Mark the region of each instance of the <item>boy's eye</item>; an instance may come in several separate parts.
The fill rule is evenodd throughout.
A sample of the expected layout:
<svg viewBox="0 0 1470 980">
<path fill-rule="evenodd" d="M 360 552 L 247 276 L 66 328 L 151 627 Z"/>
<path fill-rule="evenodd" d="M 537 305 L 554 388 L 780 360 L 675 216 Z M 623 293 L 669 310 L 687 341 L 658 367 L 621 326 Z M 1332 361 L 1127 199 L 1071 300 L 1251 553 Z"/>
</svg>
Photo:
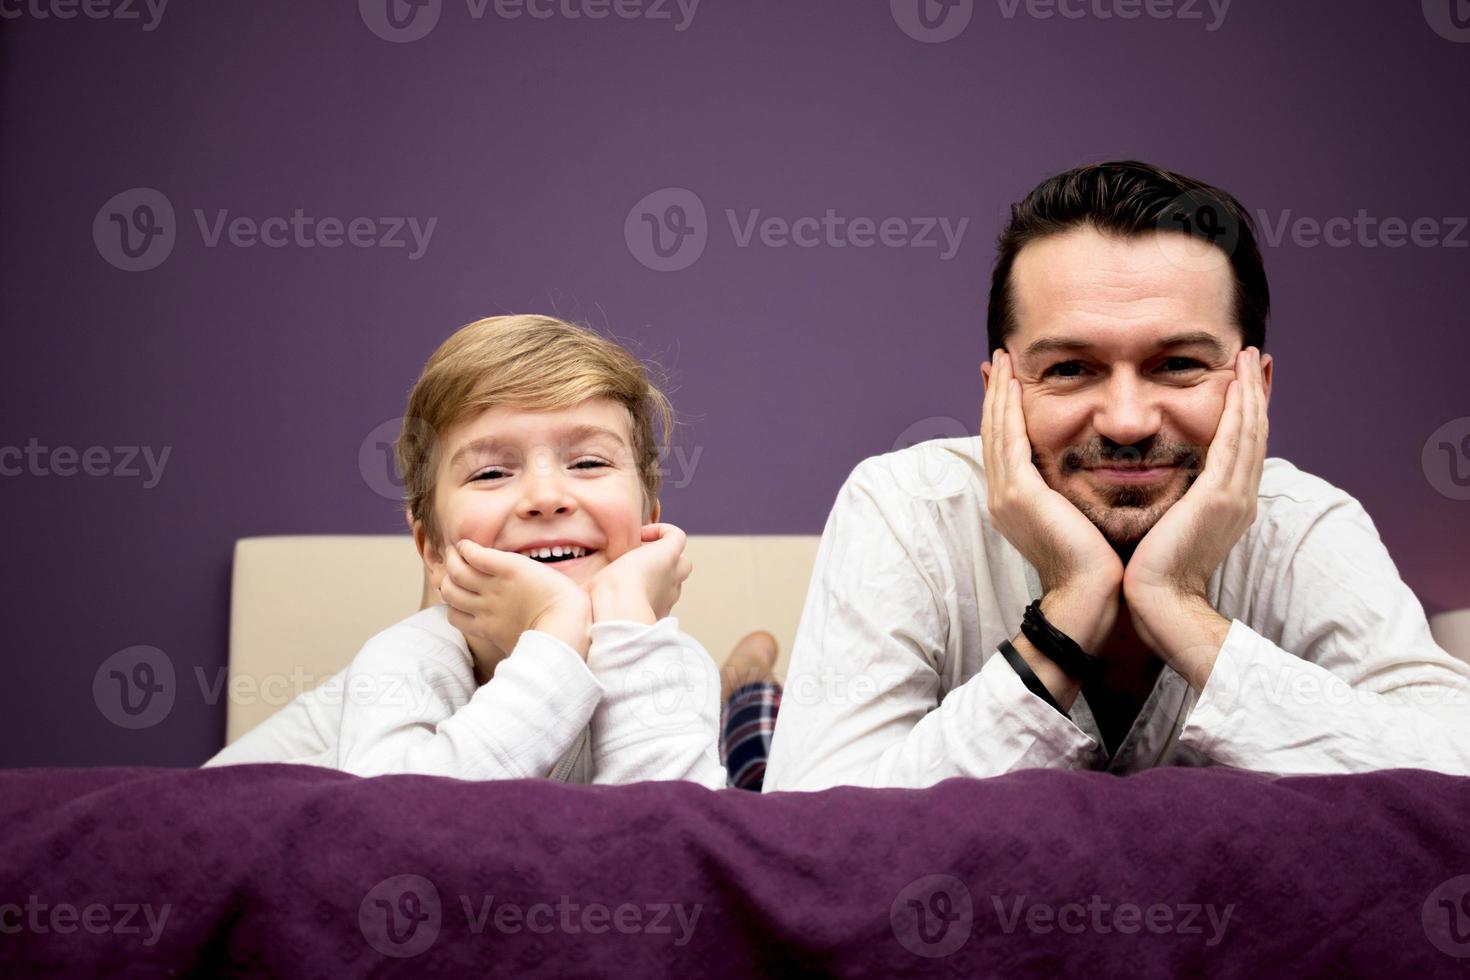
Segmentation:
<svg viewBox="0 0 1470 980">
<path fill-rule="evenodd" d="M 501 469 L 492 467 L 481 471 L 477 473 L 472 477 L 472 481 L 483 481 L 500 479 L 507 475 L 505 471 Z"/>
<path fill-rule="evenodd" d="M 573 464 L 573 468 L 582 469 L 587 469 L 603 467 L 611 465 L 604 461 L 597 459 L 584 459 Z"/>
</svg>

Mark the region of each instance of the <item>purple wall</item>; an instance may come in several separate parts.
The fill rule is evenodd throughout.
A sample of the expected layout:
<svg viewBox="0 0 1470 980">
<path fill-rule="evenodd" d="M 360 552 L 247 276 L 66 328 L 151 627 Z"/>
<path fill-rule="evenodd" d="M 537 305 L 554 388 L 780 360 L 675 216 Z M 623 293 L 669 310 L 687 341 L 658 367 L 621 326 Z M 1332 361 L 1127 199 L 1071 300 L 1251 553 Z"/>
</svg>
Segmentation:
<svg viewBox="0 0 1470 980">
<path fill-rule="evenodd" d="M 673 459 L 665 513 L 692 532 L 818 533 L 840 481 L 861 457 L 978 423 L 988 265 L 1005 208 L 1044 176 L 1089 160 L 1136 156 L 1222 184 L 1287 231 L 1265 250 L 1277 302 L 1266 348 L 1276 356 L 1271 453 L 1342 486 L 1365 503 L 1406 578 L 1430 610 L 1470 605 L 1470 504 L 1426 442 L 1447 422 L 1452 442 L 1468 436 L 1470 139 L 1461 104 L 1470 76 L 1470 30 L 1456 27 L 1448 0 L 1352 7 L 1328 0 L 1295 3 L 1072 0 L 1073 19 L 1038 1 L 961 2 L 938 44 L 918 41 L 917 0 L 703 0 L 689 22 L 674 0 L 618 0 L 635 17 L 571 18 L 599 0 L 557 0 L 549 19 L 500 17 L 495 0 L 433 0 L 405 30 L 421 39 L 390 44 L 383 0 L 308 4 L 273 0 L 168 4 L 160 18 L 59 19 L 67 0 L 26 0 L 19 17 L 0 20 L 0 289 L 7 355 L 0 364 L 0 446 L 35 450 L 1 457 L 0 508 L 7 515 L 5 684 L 0 689 L 0 764 L 197 764 L 222 744 L 224 707 L 200 696 L 192 674 L 226 664 L 230 549 L 242 535 L 399 531 L 398 509 L 361 472 L 358 451 L 374 428 L 396 416 L 424 358 L 454 327 L 484 314 L 542 311 L 608 328 L 671 369 L 685 426 Z M 757 208 L 761 217 L 901 218 L 906 235 L 931 216 L 968 224 L 953 256 L 940 247 L 774 247 L 732 234 Z M 209 246 L 220 211 L 261 222 L 299 209 L 311 220 L 369 218 L 358 234 L 376 239 L 388 218 L 436 219 L 427 247 L 321 247 L 233 246 L 228 228 Z M 179 694 L 168 716 L 138 731 L 112 724 L 93 700 L 93 677 L 109 655 L 139 643 L 162 649 L 179 672 Z M 690 189 L 706 211 L 704 252 L 683 270 L 661 272 L 634 205 L 664 188 Z M 110 215 L 133 216 L 132 188 L 157 188 L 175 212 L 173 249 L 158 235 L 131 272 Z M 160 477 L 41 475 L 94 445 L 93 471 L 123 468 L 112 447 L 170 449 Z M 1385 246 L 1377 221 L 1420 218 L 1419 243 Z M 1312 243 L 1310 224 L 1367 214 L 1335 244 Z"/>
</svg>

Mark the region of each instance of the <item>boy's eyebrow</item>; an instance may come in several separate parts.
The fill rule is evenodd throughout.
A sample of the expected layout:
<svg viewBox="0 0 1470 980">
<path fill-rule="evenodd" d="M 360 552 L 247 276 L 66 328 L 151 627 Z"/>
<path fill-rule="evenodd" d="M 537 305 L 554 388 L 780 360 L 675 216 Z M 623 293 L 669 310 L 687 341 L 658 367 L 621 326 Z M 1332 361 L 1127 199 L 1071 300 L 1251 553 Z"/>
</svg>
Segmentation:
<svg viewBox="0 0 1470 980">
<path fill-rule="evenodd" d="M 569 428 L 558 433 L 560 443 L 564 445 L 577 444 L 601 438 L 607 438 L 624 445 L 626 441 L 621 434 L 607 427 L 589 424 L 581 424 Z M 491 455 L 505 446 L 504 441 L 493 436 L 483 436 L 465 443 L 451 456 L 448 466 L 452 470 L 467 456 Z"/>
<path fill-rule="evenodd" d="M 1186 346 L 1200 346 L 1208 348 L 1216 357 L 1223 358 L 1227 356 L 1227 350 L 1217 337 L 1205 331 L 1195 331 L 1175 335 L 1165 338 L 1157 344 L 1158 349 Z M 1056 351 L 1083 351 L 1093 349 L 1096 345 L 1089 341 L 1077 338 L 1061 337 L 1044 337 L 1027 346 L 1020 357 L 1029 358 Z"/>
</svg>

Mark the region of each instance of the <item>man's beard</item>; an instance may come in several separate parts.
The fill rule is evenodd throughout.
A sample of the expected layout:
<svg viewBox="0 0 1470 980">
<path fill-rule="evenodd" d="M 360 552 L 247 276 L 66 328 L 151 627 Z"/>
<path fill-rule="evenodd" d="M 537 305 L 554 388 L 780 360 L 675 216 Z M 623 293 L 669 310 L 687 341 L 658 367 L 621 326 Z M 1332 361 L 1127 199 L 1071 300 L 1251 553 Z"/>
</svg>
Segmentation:
<svg viewBox="0 0 1470 980">
<path fill-rule="evenodd" d="M 1066 498 L 1096 526 L 1126 565 L 1137 545 L 1168 509 L 1179 500 L 1198 477 L 1203 465 L 1195 450 L 1184 447 L 1185 452 L 1174 457 L 1176 470 L 1184 471 L 1182 486 L 1176 471 L 1151 484 L 1122 484 L 1097 481 L 1078 468 L 1083 457 L 1074 451 L 1063 454 L 1062 472 L 1047 479 L 1048 483 Z M 1122 458 L 1132 462 L 1136 460 L 1124 454 Z M 1090 485 L 1082 488 L 1078 482 L 1085 482 Z"/>
</svg>

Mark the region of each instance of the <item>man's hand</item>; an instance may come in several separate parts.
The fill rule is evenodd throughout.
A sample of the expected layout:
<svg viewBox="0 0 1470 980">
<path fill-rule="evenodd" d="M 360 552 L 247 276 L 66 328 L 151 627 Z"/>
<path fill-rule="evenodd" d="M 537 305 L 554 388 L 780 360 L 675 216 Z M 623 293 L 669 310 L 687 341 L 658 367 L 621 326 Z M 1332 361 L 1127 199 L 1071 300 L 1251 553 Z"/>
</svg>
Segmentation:
<svg viewBox="0 0 1470 980">
<path fill-rule="evenodd" d="M 508 656 L 525 630 L 538 629 L 562 640 L 586 658 L 589 647 L 590 604 L 586 593 L 568 577 L 526 556 L 484 547 L 467 539 L 445 547 L 446 573 L 440 585 L 440 593 L 449 607 L 449 622 L 473 641 L 483 640 Z"/>
<path fill-rule="evenodd" d="M 1026 431 L 1019 381 L 1015 380 L 1010 355 L 998 349 L 985 392 L 981 431 L 988 488 L 988 506 L 992 523 L 1038 571 L 1044 593 L 1063 591 L 1116 597 L 1124 576 L 1123 562 L 1098 528 L 1068 500 L 1045 482 L 1032 460 L 1032 448 Z M 1101 630 L 1095 640 L 1105 638 L 1110 625 Z M 1110 603 L 1115 617 L 1117 603 Z M 1075 637 L 1085 647 L 1084 639 Z"/>
<path fill-rule="evenodd" d="M 598 622 L 621 620 L 652 624 L 668 615 L 681 595 L 682 585 L 692 571 L 692 563 L 684 554 L 687 539 L 683 531 L 671 524 L 650 524 L 642 528 L 640 545 L 622 555 L 597 574 L 587 587 L 591 600 L 593 621 Z"/>
<path fill-rule="evenodd" d="M 1208 579 L 1256 518 L 1259 488 L 1268 438 L 1266 401 L 1259 349 L 1249 348 L 1237 355 L 1236 377 L 1227 390 L 1225 406 L 1200 477 L 1141 540 L 1126 567 L 1123 588 L 1132 621 L 1140 638 L 1198 691 L 1204 688 L 1231 624 L 1210 606 L 1207 596 Z"/>
<path fill-rule="evenodd" d="M 1259 349 L 1249 348 L 1236 355 L 1236 377 L 1227 390 L 1224 409 L 1200 475 L 1180 500 L 1170 507 L 1137 545 L 1127 565 L 1123 581 L 1124 595 L 1131 607 L 1165 595 L 1176 599 L 1205 597 L 1209 578 L 1255 518 L 1268 434 L 1266 401 Z"/>
</svg>

